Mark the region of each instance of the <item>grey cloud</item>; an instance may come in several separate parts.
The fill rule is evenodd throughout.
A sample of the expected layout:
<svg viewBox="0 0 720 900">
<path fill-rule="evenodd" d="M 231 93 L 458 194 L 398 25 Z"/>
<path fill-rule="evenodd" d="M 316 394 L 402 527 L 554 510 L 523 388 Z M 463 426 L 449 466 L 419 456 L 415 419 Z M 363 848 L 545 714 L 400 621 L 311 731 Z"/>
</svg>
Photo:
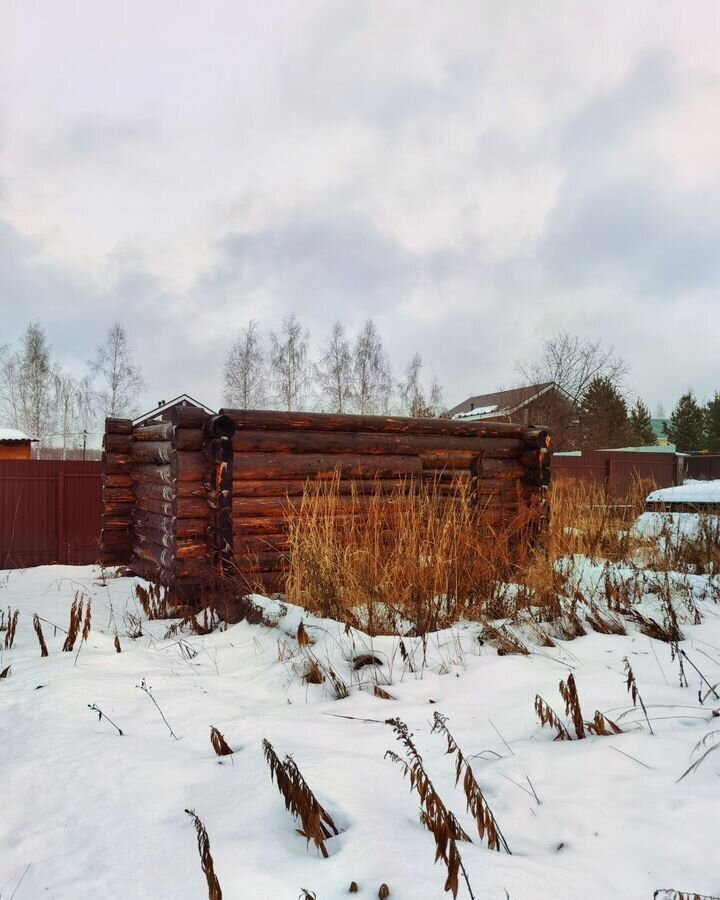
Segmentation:
<svg viewBox="0 0 720 900">
<path fill-rule="evenodd" d="M 668 51 L 656 50 L 643 55 L 632 67 L 625 79 L 610 89 L 595 95 L 565 124 L 561 152 L 574 157 L 581 157 L 587 167 L 590 163 L 587 155 L 594 156 L 609 147 L 616 145 L 642 126 L 650 115 L 668 106 L 676 95 L 678 74 L 673 56 Z"/>
<path fill-rule="evenodd" d="M 683 190 L 658 173 L 654 175 L 628 175 L 604 184 L 592 183 L 577 187 L 570 182 L 561 194 L 540 251 L 549 280 L 573 285 L 600 286 L 609 282 L 622 287 L 630 294 L 649 292 L 660 297 L 675 297 L 698 289 L 712 290 L 720 286 L 720 257 L 717 252 L 720 241 L 720 192 L 717 188 L 703 191 Z"/>
</svg>

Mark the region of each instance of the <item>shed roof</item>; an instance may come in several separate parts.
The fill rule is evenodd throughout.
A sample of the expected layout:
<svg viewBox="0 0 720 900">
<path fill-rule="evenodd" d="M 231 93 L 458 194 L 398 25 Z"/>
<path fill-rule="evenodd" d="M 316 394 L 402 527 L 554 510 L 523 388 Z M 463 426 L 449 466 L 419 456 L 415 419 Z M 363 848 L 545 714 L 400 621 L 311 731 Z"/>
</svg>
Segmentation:
<svg viewBox="0 0 720 900">
<path fill-rule="evenodd" d="M 471 397 L 451 409 L 448 414 L 454 418 L 488 418 L 513 412 L 546 393 L 554 387 L 562 391 L 553 381 L 525 386 Z"/>
<path fill-rule="evenodd" d="M 193 406 L 204 410 L 209 414 L 214 415 L 215 411 L 186 394 L 182 394 L 170 401 L 158 403 L 158 406 L 133 420 L 133 425 L 139 425 L 148 420 L 154 419 L 175 406 Z"/>
<path fill-rule="evenodd" d="M 5 443 L 27 442 L 32 441 L 36 441 L 36 439 L 32 439 L 22 432 L 16 429 L 4 428 L 0 428 L 0 442 Z"/>
</svg>

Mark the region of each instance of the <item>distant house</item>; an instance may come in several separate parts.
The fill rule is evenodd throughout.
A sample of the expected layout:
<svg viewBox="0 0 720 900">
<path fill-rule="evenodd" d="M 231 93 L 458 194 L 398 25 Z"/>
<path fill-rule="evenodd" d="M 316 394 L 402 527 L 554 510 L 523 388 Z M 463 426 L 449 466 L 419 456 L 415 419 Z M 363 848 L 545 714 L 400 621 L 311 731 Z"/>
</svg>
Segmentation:
<svg viewBox="0 0 720 900">
<path fill-rule="evenodd" d="M 38 441 L 29 437 L 17 429 L 0 428 L 0 460 L 18 460 L 31 459 L 32 455 L 31 444 Z"/>
<path fill-rule="evenodd" d="M 539 424 L 548 426 L 553 434 L 553 442 L 556 447 L 569 445 L 572 427 L 576 420 L 575 406 L 570 395 L 553 381 L 470 397 L 448 411 L 447 415 L 452 418 L 516 423 L 524 425 Z"/>
<path fill-rule="evenodd" d="M 177 407 L 192 407 L 200 409 L 213 416 L 216 412 L 185 393 L 168 402 L 160 401 L 154 409 L 134 419 L 133 426 L 146 426 L 166 422 L 171 420 L 172 410 Z"/>
</svg>

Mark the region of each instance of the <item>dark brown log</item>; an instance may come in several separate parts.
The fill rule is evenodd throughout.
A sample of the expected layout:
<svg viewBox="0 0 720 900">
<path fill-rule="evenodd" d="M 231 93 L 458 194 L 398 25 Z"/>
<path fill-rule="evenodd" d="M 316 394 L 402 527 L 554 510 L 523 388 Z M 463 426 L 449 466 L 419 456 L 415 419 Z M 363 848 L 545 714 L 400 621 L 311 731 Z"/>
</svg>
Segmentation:
<svg viewBox="0 0 720 900">
<path fill-rule="evenodd" d="M 108 453 L 128 453 L 131 441 L 130 434 L 105 433 L 103 440 L 103 449 Z"/>
<path fill-rule="evenodd" d="M 173 566 L 173 571 L 178 578 L 200 578 L 207 577 L 213 571 L 209 561 L 205 558 L 196 558 L 192 559 L 175 559 Z"/>
<path fill-rule="evenodd" d="M 233 533 L 234 541 L 238 542 L 243 534 L 253 535 L 257 535 L 278 533 L 284 531 L 287 526 L 287 517 L 283 516 L 256 516 L 233 521 Z"/>
<path fill-rule="evenodd" d="M 346 478 L 383 478 L 405 476 L 415 474 L 419 475 L 421 471 L 421 462 L 418 456 L 384 456 L 297 454 L 236 454 L 233 461 L 234 477 L 235 482 L 245 479 L 252 480 L 267 479 L 295 479 L 310 476 L 316 479 L 331 479 L 337 474 Z"/>
<path fill-rule="evenodd" d="M 169 464 L 172 452 L 172 444 L 168 441 L 142 441 L 131 444 L 130 455 L 134 464 L 154 463 Z"/>
<path fill-rule="evenodd" d="M 132 486 L 133 482 L 129 474 L 107 474 L 103 476 L 103 486 L 106 488 L 129 488 Z"/>
<path fill-rule="evenodd" d="M 473 459 L 477 459 L 480 453 L 465 451 L 457 451 L 452 453 L 443 455 L 432 453 L 425 453 L 421 454 L 422 466 L 423 472 L 430 471 L 450 471 L 458 469 L 463 470 L 469 470 Z"/>
<path fill-rule="evenodd" d="M 303 453 L 323 454 L 330 453 L 346 453 L 384 455 L 409 455 L 421 453 L 432 453 L 444 458 L 455 452 L 462 451 L 478 454 L 482 451 L 522 453 L 523 444 L 519 439 L 500 435 L 496 437 L 472 437 L 445 435 L 389 434 L 342 431 L 335 433 L 331 432 L 292 430 L 287 431 L 251 430 L 241 429 L 233 437 L 233 447 L 236 453 L 256 452 Z"/>
<path fill-rule="evenodd" d="M 526 470 L 521 484 L 525 488 L 537 488 L 542 486 L 546 487 L 550 485 L 551 481 L 551 470 L 547 468 L 536 470 Z"/>
<path fill-rule="evenodd" d="M 206 518 L 185 518 L 175 520 L 175 533 L 178 539 L 189 538 L 201 539 L 206 542 L 206 534 L 208 526 Z"/>
<path fill-rule="evenodd" d="M 234 497 L 233 502 L 233 520 L 238 521 L 247 517 L 270 516 L 282 516 L 286 511 L 292 514 L 297 514 L 300 510 L 301 498 L 288 499 L 280 497 L 250 498 L 242 498 Z M 333 508 L 343 512 L 349 512 L 355 509 L 361 510 L 366 509 L 373 501 L 373 496 L 361 495 L 354 496 L 342 495 L 332 498 Z"/>
<path fill-rule="evenodd" d="M 171 570 L 173 565 L 174 556 L 171 550 L 165 547 L 147 541 L 145 542 L 135 542 L 132 549 L 134 555 L 149 562 L 154 563 L 159 567 L 164 569 Z"/>
<path fill-rule="evenodd" d="M 129 521 L 130 516 L 134 508 L 134 504 L 129 502 L 118 502 L 111 500 L 103 500 L 103 514 L 107 516 L 118 518 L 122 518 L 126 521 Z"/>
<path fill-rule="evenodd" d="M 276 571 L 282 568 L 288 562 L 286 553 L 278 551 L 272 551 L 268 552 L 259 552 L 245 556 L 235 555 L 233 559 L 234 565 L 246 574 L 250 572 L 257 572 Z"/>
<path fill-rule="evenodd" d="M 182 482 L 201 482 L 205 479 L 209 478 L 211 471 L 211 465 L 202 452 L 180 452 L 174 451 L 171 457 L 170 468 L 175 479 Z"/>
<path fill-rule="evenodd" d="M 523 443 L 528 446 L 548 449 L 551 445 L 551 436 L 547 429 L 531 426 L 526 430 L 522 436 Z"/>
<path fill-rule="evenodd" d="M 160 515 L 176 518 L 180 520 L 186 518 L 207 520 L 209 509 L 207 502 L 203 500 L 192 498 L 183 498 L 173 501 L 158 500 L 151 497 L 137 497 L 135 503 L 135 508 Z"/>
<path fill-rule="evenodd" d="M 238 431 L 262 429 L 284 431 L 297 431 L 362 432 L 391 434 L 440 435 L 472 437 L 500 436 L 521 438 L 528 429 L 518 424 L 481 421 L 470 422 L 459 420 L 435 418 L 411 418 L 386 416 L 340 415 L 336 414 L 222 409 L 220 413 L 232 418 Z"/>
<path fill-rule="evenodd" d="M 128 473 L 131 463 L 130 454 L 108 453 L 103 454 L 102 467 L 103 472 L 107 474 L 123 474 Z"/>
<path fill-rule="evenodd" d="M 307 491 L 314 491 L 318 485 L 311 479 L 281 480 L 252 480 L 234 481 L 233 486 L 233 497 L 300 497 Z M 343 479 L 335 483 L 333 490 L 341 495 L 350 494 L 354 491 L 360 494 L 385 493 L 390 493 L 399 489 L 401 479 L 388 478 L 384 479 Z"/>
<path fill-rule="evenodd" d="M 202 428 L 175 428 L 173 444 L 175 449 L 181 451 L 197 451 L 202 450 L 205 440 L 204 432 Z"/>
<path fill-rule="evenodd" d="M 154 425 L 136 427 L 132 432 L 132 442 L 142 442 L 173 441 L 174 426 L 169 422 L 162 422 Z"/>
<path fill-rule="evenodd" d="M 288 534 L 281 532 L 279 533 L 274 533 L 254 535 L 243 535 L 235 538 L 234 552 L 239 556 L 246 557 L 251 555 L 256 552 L 263 552 L 287 550 L 289 543 Z"/>
<path fill-rule="evenodd" d="M 145 465 L 133 465 L 131 468 L 131 475 L 132 481 L 137 483 L 160 484 L 170 485 L 176 480 L 170 465 L 155 465 L 147 464 Z"/>
<path fill-rule="evenodd" d="M 151 481 L 134 483 L 133 488 L 134 496 L 152 497 L 157 499 L 172 500 L 176 497 L 186 499 L 200 499 L 207 500 L 208 490 L 203 484 L 191 482 L 174 482 L 166 483 Z"/>
<path fill-rule="evenodd" d="M 233 419 L 227 416 L 221 414 L 210 417 L 204 424 L 203 430 L 208 439 L 219 438 L 232 438 L 236 429 Z"/>
<path fill-rule="evenodd" d="M 103 485 L 102 495 L 103 503 L 109 503 L 113 502 L 124 503 L 132 503 L 134 499 L 132 488 L 114 488 Z"/>
<path fill-rule="evenodd" d="M 187 406 L 183 407 L 174 407 L 171 412 L 171 420 L 173 424 L 179 428 L 202 428 L 211 415 L 205 411 L 196 407 Z"/>
<path fill-rule="evenodd" d="M 101 529 L 101 544 L 109 546 L 129 546 L 132 542 L 132 536 L 130 531 L 127 527 L 121 530 L 116 530 L 104 528 Z"/>
<path fill-rule="evenodd" d="M 191 559 L 206 558 L 208 551 L 206 540 L 199 540 L 195 538 L 179 538 L 176 542 L 176 558 L 180 560 L 183 559 Z"/>
<path fill-rule="evenodd" d="M 105 433 L 109 434 L 128 435 L 132 434 L 133 428 L 132 420 L 128 419 L 112 418 L 105 418 Z"/>
<path fill-rule="evenodd" d="M 148 529 L 162 533 L 171 535 L 175 534 L 175 520 L 170 517 L 150 512 L 140 509 L 135 509 L 132 516 L 135 527 L 139 530 L 144 529 Z"/>
<path fill-rule="evenodd" d="M 513 465 L 513 461 L 483 458 L 482 463 L 482 478 L 489 477 L 505 480 L 517 480 L 530 471 L 519 465 Z"/>
<path fill-rule="evenodd" d="M 177 542 L 175 536 L 171 533 L 151 528 L 148 526 L 135 523 L 133 530 L 133 546 L 137 546 L 149 543 L 153 544 L 157 546 L 170 549 L 174 556 Z"/>
</svg>

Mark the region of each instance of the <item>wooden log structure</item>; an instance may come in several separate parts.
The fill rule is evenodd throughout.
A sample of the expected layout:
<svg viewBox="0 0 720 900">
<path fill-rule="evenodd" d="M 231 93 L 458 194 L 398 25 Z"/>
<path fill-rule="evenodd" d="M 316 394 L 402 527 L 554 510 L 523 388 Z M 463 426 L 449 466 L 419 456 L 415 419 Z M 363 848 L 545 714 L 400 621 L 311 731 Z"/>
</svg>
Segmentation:
<svg viewBox="0 0 720 900">
<path fill-rule="evenodd" d="M 362 522 L 365 509 L 379 498 L 428 483 L 451 503 L 458 489 L 470 490 L 478 506 L 479 534 L 510 526 L 525 509 L 533 508 L 550 480 L 550 436 L 542 427 L 480 421 L 267 411 L 223 410 L 217 416 L 195 407 L 177 407 L 170 422 L 138 427 L 126 419 L 106 419 L 103 460 L 103 559 L 108 563 L 128 565 L 139 575 L 176 589 L 197 590 L 208 575 L 231 572 L 249 585 L 282 590 L 287 567 L 288 523 L 298 514 L 308 482 L 323 482 L 337 492 L 336 513 L 338 521 Z"/>
</svg>

